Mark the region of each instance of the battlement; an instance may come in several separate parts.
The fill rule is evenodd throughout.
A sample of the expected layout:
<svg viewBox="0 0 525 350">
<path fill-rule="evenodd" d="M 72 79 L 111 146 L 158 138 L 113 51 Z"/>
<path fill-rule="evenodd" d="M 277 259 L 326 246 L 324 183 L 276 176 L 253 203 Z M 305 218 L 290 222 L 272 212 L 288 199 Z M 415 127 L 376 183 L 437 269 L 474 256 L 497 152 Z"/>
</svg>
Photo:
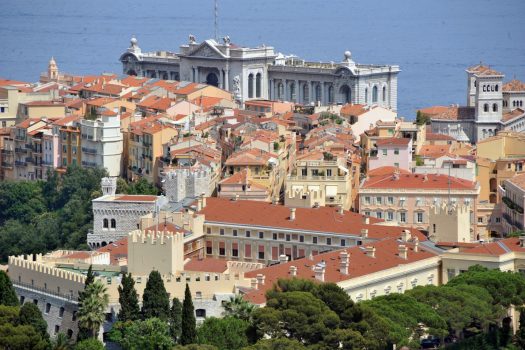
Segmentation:
<svg viewBox="0 0 525 350">
<path fill-rule="evenodd" d="M 135 230 L 129 233 L 128 245 L 138 243 L 154 245 L 163 245 L 170 244 L 175 245 L 180 244 L 182 247 L 184 235 L 183 232 L 174 232 L 165 230 L 161 231 L 149 230 Z"/>
<path fill-rule="evenodd" d="M 47 280 L 50 276 L 68 281 L 83 284 L 85 283 L 86 278 L 83 274 L 58 268 L 44 263 L 42 259 L 42 254 L 37 254 L 35 260 L 33 260 L 33 256 L 26 256 L 22 255 L 16 256 L 10 256 L 8 259 L 10 274 L 17 272 L 24 272 L 20 270 L 26 270 L 35 272 L 41 275 L 41 280 Z"/>
<path fill-rule="evenodd" d="M 433 215 L 466 215 L 470 215 L 471 208 L 469 205 L 461 204 L 452 204 L 448 205 L 445 203 L 440 204 L 442 205 L 435 206 L 431 206 L 430 211 L 431 211 Z"/>
<path fill-rule="evenodd" d="M 325 206 L 325 194 L 323 190 L 309 190 L 297 189 L 295 190 L 287 190 L 285 194 L 285 205 L 293 207 L 304 207 L 309 208 L 317 206 Z"/>
<path fill-rule="evenodd" d="M 265 265 L 261 263 L 252 262 L 232 261 L 228 261 L 227 264 L 227 271 L 231 274 L 235 275 L 239 274 L 243 274 L 246 272 L 261 269 L 265 267 Z"/>
</svg>

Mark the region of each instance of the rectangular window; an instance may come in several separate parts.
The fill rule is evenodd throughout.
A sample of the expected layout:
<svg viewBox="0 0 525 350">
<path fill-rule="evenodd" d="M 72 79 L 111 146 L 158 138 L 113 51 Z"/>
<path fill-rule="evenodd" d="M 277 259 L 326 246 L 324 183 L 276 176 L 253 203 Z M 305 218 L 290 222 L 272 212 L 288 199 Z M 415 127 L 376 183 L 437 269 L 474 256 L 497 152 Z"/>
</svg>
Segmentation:
<svg viewBox="0 0 525 350">
<path fill-rule="evenodd" d="M 207 234 L 211 234 L 211 228 L 209 227 L 208 226 L 206 230 Z"/>
<path fill-rule="evenodd" d="M 260 239 L 264 239 L 264 232 L 259 232 L 259 236 L 258 234 L 259 238 Z"/>
<path fill-rule="evenodd" d="M 299 236 L 299 241 L 302 242 L 304 242 L 304 236 L 302 235 Z"/>
<path fill-rule="evenodd" d="M 388 154 L 387 149 L 383 149 L 382 152 L 383 155 L 386 156 L 387 156 L 387 152 Z"/>
<path fill-rule="evenodd" d="M 232 256 L 234 257 L 238 257 L 238 249 L 234 248 L 232 250 Z"/>
<path fill-rule="evenodd" d="M 376 203 L 377 205 L 381 205 L 382 203 L 382 197 L 376 197 Z"/>
<path fill-rule="evenodd" d="M 233 236 L 236 237 L 237 237 L 238 233 L 236 229 L 234 229 L 233 232 Z"/>
<path fill-rule="evenodd" d="M 390 196 L 388 198 L 388 203 L 389 205 L 393 205 L 394 203 L 394 197 Z"/>
<path fill-rule="evenodd" d="M 277 233 L 273 233 L 272 238 L 273 240 L 277 240 Z"/>
<path fill-rule="evenodd" d="M 455 269 L 447 269 L 447 274 L 448 280 L 450 280 L 456 276 L 456 272 Z"/>
<path fill-rule="evenodd" d="M 370 214 L 370 211 L 365 211 L 364 214 L 366 216 L 370 216 L 371 212 Z"/>
<path fill-rule="evenodd" d="M 478 223 L 483 223 L 483 217 L 478 217 Z"/>
<path fill-rule="evenodd" d="M 290 241 L 291 239 L 290 238 L 290 234 L 286 234 L 286 241 Z"/>
<path fill-rule="evenodd" d="M 423 221 L 423 214 L 422 212 L 418 212 L 417 214 L 416 212 L 416 219 L 417 223 L 422 223 Z"/>
<path fill-rule="evenodd" d="M 346 240 L 345 239 L 341 239 L 341 244 L 339 245 L 343 246 L 346 246 Z"/>
<path fill-rule="evenodd" d="M 67 146 L 65 145 L 63 145 L 62 149 L 63 153 L 67 153 Z"/>
<path fill-rule="evenodd" d="M 313 238 L 312 236 L 312 242 L 313 244 L 317 244 L 318 242 L 318 238 L 314 236 Z"/>
<path fill-rule="evenodd" d="M 394 219 L 394 212 L 387 212 L 387 221 L 393 221 Z"/>
<path fill-rule="evenodd" d="M 364 196 L 364 202 L 365 204 L 370 205 L 371 201 L 370 202 L 370 197 L 366 196 L 365 198 Z"/>
<path fill-rule="evenodd" d="M 219 248 L 219 254 L 220 256 L 224 256 L 225 254 L 225 248 Z"/>
<path fill-rule="evenodd" d="M 250 231 L 246 231 L 246 234 L 245 234 L 247 238 L 250 238 L 251 236 L 251 232 Z"/>
<path fill-rule="evenodd" d="M 213 254 L 212 249 L 213 249 L 212 246 L 207 246 L 206 249 L 206 253 L 207 255 L 211 255 Z"/>
<path fill-rule="evenodd" d="M 266 259 L 264 257 L 264 251 L 261 252 L 260 250 L 258 254 L 258 259 L 262 260 Z"/>
<path fill-rule="evenodd" d="M 400 222 L 402 223 L 406 223 L 406 212 L 401 212 L 400 215 Z"/>
<path fill-rule="evenodd" d="M 49 313 L 51 308 L 51 304 L 50 303 L 46 303 L 45 312 L 47 314 Z"/>
<path fill-rule="evenodd" d="M 220 235 L 224 235 L 224 229 L 221 228 L 220 231 Z"/>
<path fill-rule="evenodd" d="M 383 217 L 382 213 L 381 211 L 377 211 L 376 213 L 376 217 L 379 219 L 382 219 Z"/>
<path fill-rule="evenodd" d="M 332 176 L 332 170 L 331 169 L 327 169 L 326 171 L 326 175 L 328 176 Z"/>
<path fill-rule="evenodd" d="M 394 149 L 394 153 L 395 155 L 399 155 L 399 149 L 395 148 L 397 149 Z"/>
<path fill-rule="evenodd" d="M 326 245 L 331 245 L 332 243 L 332 242 L 331 238 L 327 237 L 329 238 L 326 238 Z"/>
</svg>

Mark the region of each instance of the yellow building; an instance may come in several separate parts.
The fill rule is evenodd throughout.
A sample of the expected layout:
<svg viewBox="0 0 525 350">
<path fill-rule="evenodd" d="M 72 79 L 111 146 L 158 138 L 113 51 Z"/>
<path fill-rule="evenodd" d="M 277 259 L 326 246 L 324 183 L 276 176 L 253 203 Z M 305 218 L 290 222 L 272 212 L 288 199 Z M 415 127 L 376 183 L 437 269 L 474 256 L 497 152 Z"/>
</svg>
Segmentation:
<svg viewBox="0 0 525 350">
<path fill-rule="evenodd" d="M 477 143 L 477 156 L 481 158 L 486 158 L 495 161 L 499 159 L 525 157 L 525 134 L 516 132 L 506 131 L 501 131 L 495 136 L 482 140 Z"/>
<path fill-rule="evenodd" d="M 65 104 L 61 102 L 49 101 L 33 101 L 29 102 L 19 103 L 18 108 L 17 117 L 17 121 L 20 122 L 29 118 L 34 119 L 44 119 L 61 118 L 66 115 L 66 109 Z"/>
</svg>

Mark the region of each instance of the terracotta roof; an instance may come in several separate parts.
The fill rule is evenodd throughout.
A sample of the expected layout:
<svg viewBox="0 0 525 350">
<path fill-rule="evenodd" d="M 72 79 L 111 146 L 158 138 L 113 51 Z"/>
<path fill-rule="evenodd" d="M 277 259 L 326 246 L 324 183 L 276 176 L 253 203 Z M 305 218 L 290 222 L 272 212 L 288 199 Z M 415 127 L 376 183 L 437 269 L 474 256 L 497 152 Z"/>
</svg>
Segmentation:
<svg viewBox="0 0 525 350">
<path fill-rule="evenodd" d="M 427 189 L 446 190 L 450 187 L 453 190 L 476 190 L 476 182 L 468 181 L 463 179 L 445 175 L 427 174 L 400 174 L 396 180 L 393 175 L 375 176 L 364 181 L 361 188 L 366 189 L 383 189 L 387 188 L 392 189 L 419 189 L 423 190 Z M 450 179 L 450 186 L 449 183 L 449 177 Z"/>
<path fill-rule="evenodd" d="M 149 195 L 117 195 L 114 200 L 117 201 L 134 201 L 149 202 L 153 202 L 157 200 L 157 196 Z"/>
<path fill-rule="evenodd" d="M 32 102 L 19 103 L 28 106 L 65 106 L 65 104 L 61 102 L 53 101 L 30 101 Z"/>
<path fill-rule="evenodd" d="M 446 134 L 434 133 L 427 131 L 426 134 L 426 140 L 429 141 L 455 141 L 455 138 Z"/>
<path fill-rule="evenodd" d="M 485 75 L 483 76 L 492 75 L 502 75 L 502 73 L 496 71 L 490 68 L 490 66 L 484 65 L 481 62 L 480 64 L 472 66 L 467 69 L 468 72 L 474 73 L 477 75 Z"/>
<path fill-rule="evenodd" d="M 214 258 L 205 258 L 201 259 L 193 258 L 184 265 L 184 270 L 187 271 L 210 272 L 215 273 L 224 273 L 227 269 L 227 262 L 228 261 Z"/>
<path fill-rule="evenodd" d="M 444 155 L 448 154 L 450 152 L 451 146 L 449 145 L 423 145 L 419 151 L 418 155 L 429 158 L 437 158 Z"/>
<path fill-rule="evenodd" d="M 250 149 L 246 150 L 242 150 L 234 153 L 226 160 L 225 165 L 264 165 L 268 164 L 268 162 L 272 157 L 277 159 L 279 156 L 257 149 Z"/>
<path fill-rule="evenodd" d="M 20 81 L 12 80 L 8 79 L 0 78 L 0 86 L 20 86 L 18 85 L 28 86 L 31 84 L 29 83 Z"/>
<path fill-rule="evenodd" d="M 248 170 L 244 169 L 239 172 L 237 172 L 229 177 L 228 177 L 224 179 L 219 182 L 221 185 L 226 184 L 247 184 L 248 180 L 247 177 L 247 171 Z"/>
<path fill-rule="evenodd" d="M 445 106 L 432 106 L 430 107 L 419 109 L 420 112 L 428 116 L 432 116 L 436 115 L 441 114 L 447 111 L 451 107 Z"/>
<path fill-rule="evenodd" d="M 339 214 L 337 208 L 326 207 L 312 208 L 296 208 L 296 220 L 290 220 L 290 208 L 280 205 L 275 205 L 270 203 L 246 200 L 233 200 L 211 197 L 207 201 L 207 205 L 199 212 L 205 215 L 205 222 L 217 222 L 253 226 L 260 226 L 293 230 L 320 232 L 360 236 L 361 229 L 368 228 L 368 238 L 373 239 L 382 239 L 388 237 L 399 237 L 405 228 L 396 226 L 375 225 L 383 220 L 369 217 L 369 224 L 365 224 L 363 215 L 344 210 L 344 215 Z M 425 236 L 418 231 L 412 230 L 413 234 L 418 236 L 421 241 L 426 240 Z"/>
<path fill-rule="evenodd" d="M 96 250 L 96 251 L 101 253 L 106 252 L 110 252 L 110 261 L 112 265 L 118 265 L 119 259 L 122 258 L 127 258 L 128 250 L 128 241 L 127 236 L 121 239 L 107 245 Z"/>
<path fill-rule="evenodd" d="M 369 110 L 365 108 L 365 105 L 359 104 L 346 104 L 341 108 L 340 113 L 341 115 L 346 116 L 358 116 L 367 112 Z"/>
<path fill-rule="evenodd" d="M 519 80 L 515 79 L 512 80 L 504 84 L 502 90 L 506 92 L 524 92 L 525 90 L 525 83 Z"/>
<path fill-rule="evenodd" d="M 447 120 L 468 120 L 474 118 L 475 111 L 475 107 L 457 106 L 451 106 L 441 113 L 437 114 L 431 116 L 432 119 Z"/>
<path fill-rule="evenodd" d="M 100 98 L 89 99 L 91 100 L 86 100 L 86 104 L 89 105 L 100 107 L 105 105 L 109 103 L 117 101 L 118 100 L 114 98 L 104 97 L 98 97 Z"/>
<path fill-rule="evenodd" d="M 383 138 L 376 141 L 376 145 L 379 146 L 408 146 L 411 140 L 410 138 L 397 138 L 393 137 L 391 138 Z"/>
<path fill-rule="evenodd" d="M 507 122 L 512 120 L 515 118 L 522 116 L 525 112 L 524 110 L 520 108 L 517 108 L 512 111 L 504 114 L 503 113 L 502 120 L 502 121 Z"/>
<path fill-rule="evenodd" d="M 511 178 L 507 179 L 507 181 L 508 181 L 522 189 L 525 190 L 525 173 L 523 173 L 521 174 L 515 175 Z"/>
<path fill-rule="evenodd" d="M 74 115 L 70 115 L 72 116 L 67 116 L 58 120 L 56 120 L 53 124 L 57 126 L 65 126 L 68 124 L 81 119 L 81 117 Z"/>
<path fill-rule="evenodd" d="M 266 301 L 265 294 L 267 290 L 271 289 L 278 279 L 283 278 L 291 278 L 290 273 L 290 267 L 294 265 L 297 269 L 296 277 L 316 281 L 320 281 L 315 278 L 313 267 L 325 264 L 325 270 L 324 281 L 336 283 L 382 271 L 404 265 L 427 259 L 434 258 L 436 254 L 426 250 L 420 245 L 417 252 L 414 251 L 414 244 L 411 242 L 401 242 L 393 238 L 391 238 L 365 245 L 375 248 L 375 257 L 368 256 L 365 252 L 365 246 L 356 246 L 348 249 L 338 250 L 313 256 L 312 259 L 308 258 L 297 259 L 286 263 L 279 264 L 245 273 L 245 277 L 250 278 L 256 278 L 259 273 L 265 275 L 265 281 L 264 285 L 259 285 L 257 290 L 251 290 L 245 295 L 245 299 L 253 303 L 261 304 Z M 349 254 L 349 259 L 348 274 L 344 274 L 340 271 L 341 255 L 344 250 Z M 407 260 L 399 256 L 399 246 L 402 244 L 408 247 Z"/>
<path fill-rule="evenodd" d="M 401 174 L 411 174 L 411 172 L 405 169 L 398 168 L 393 166 L 384 166 L 382 167 L 376 168 L 368 171 L 367 174 L 369 177 L 380 176 L 391 175 L 396 171 L 397 171 Z"/>
<path fill-rule="evenodd" d="M 165 111 L 171 106 L 172 100 L 169 98 L 165 97 L 161 97 L 154 95 L 147 97 L 143 100 L 141 102 L 137 103 L 137 106 L 140 107 L 158 110 Z"/>
</svg>

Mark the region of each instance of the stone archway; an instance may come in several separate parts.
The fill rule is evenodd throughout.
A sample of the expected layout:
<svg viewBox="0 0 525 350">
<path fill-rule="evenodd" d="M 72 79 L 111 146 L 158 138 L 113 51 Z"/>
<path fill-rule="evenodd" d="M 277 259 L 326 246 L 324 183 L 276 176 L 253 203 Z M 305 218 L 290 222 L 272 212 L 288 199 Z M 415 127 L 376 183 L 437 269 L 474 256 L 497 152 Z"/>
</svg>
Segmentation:
<svg viewBox="0 0 525 350">
<path fill-rule="evenodd" d="M 213 72 L 211 72 L 207 74 L 206 79 L 206 84 L 211 85 L 217 87 L 219 86 L 219 80 L 218 75 Z"/>
<path fill-rule="evenodd" d="M 129 69 L 126 74 L 130 76 L 136 76 L 138 75 L 134 69 Z"/>
<path fill-rule="evenodd" d="M 339 88 L 340 99 L 343 104 L 350 103 L 351 103 L 351 97 L 352 92 L 350 87 L 346 84 L 344 84 Z"/>
</svg>

